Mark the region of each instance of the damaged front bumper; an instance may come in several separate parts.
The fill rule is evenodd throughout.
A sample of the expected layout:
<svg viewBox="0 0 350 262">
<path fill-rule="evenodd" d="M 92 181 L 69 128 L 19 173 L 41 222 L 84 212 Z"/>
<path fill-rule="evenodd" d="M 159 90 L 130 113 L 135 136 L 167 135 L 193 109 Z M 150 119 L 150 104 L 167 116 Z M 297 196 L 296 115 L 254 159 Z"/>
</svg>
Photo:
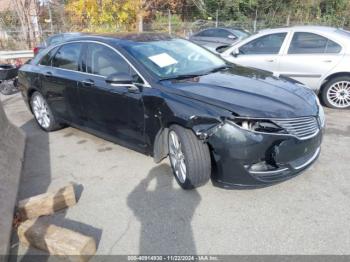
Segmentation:
<svg viewBox="0 0 350 262">
<path fill-rule="evenodd" d="M 305 140 L 298 139 L 297 137 L 287 134 L 261 133 L 245 130 L 233 124 L 227 122 L 207 139 L 211 148 L 214 164 L 213 180 L 220 185 L 226 187 L 263 187 L 283 181 L 295 176 L 312 164 L 319 157 L 323 130 L 321 129 L 312 137 Z"/>
</svg>

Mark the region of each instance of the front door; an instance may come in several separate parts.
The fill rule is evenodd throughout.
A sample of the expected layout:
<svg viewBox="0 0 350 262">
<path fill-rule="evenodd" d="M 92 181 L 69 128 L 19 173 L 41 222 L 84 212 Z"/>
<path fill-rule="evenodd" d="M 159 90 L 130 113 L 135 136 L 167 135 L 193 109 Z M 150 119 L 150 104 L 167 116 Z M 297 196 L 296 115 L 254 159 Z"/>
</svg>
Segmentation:
<svg viewBox="0 0 350 262">
<path fill-rule="evenodd" d="M 251 41 L 240 46 L 238 44 L 238 53 L 226 54 L 223 58 L 237 64 L 244 66 L 256 68 L 274 72 L 278 69 L 279 57 L 279 53 L 287 35 L 286 31 L 281 33 L 277 33 L 265 35 L 257 38 Z"/>
<path fill-rule="evenodd" d="M 86 72 L 85 79 L 79 83 L 79 95 L 83 110 L 83 116 L 87 127 L 94 129 L 120 141 L 139 146 L 144 146 L 144 113 L 142 95 L 142 89 L 136 92 L 131 92 L 127 86 L 113 86 L 105 81 L 108 76 L 115 73 L 127 73 L 133 75 L 133 70 L 125 60 L 113 49 L 107 46 L 96 43 L 86 43 L 84 57 L 82 66 Z"/>
</svg>

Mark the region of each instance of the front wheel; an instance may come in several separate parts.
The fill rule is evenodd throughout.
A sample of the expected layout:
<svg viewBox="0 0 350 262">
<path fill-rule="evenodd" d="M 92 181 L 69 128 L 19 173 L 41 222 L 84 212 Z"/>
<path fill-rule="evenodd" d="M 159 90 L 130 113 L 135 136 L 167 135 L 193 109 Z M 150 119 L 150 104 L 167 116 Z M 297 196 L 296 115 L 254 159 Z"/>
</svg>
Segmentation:
<svg viewBox="0 0 350 262">
<path fill-rule="evenodd" d="M 181 127 L 177 125 L 174 125 L 170 127 L 168 138 L 169 156 L 174 175 L 179 185 L 184 189 L 192 189 L 205 184 L 210 179 L 211 171 L 211 160 L 208 145 L 199 140 L 193 133 L 192 131 Z"/>
<path fill-rule="evenodd" d="M 332 108 L 341 109 L 350 108 L 350 77 L 336 77 L 328 82 L 326 84 L 322 90 L 321 97 L 322 95 L 322 100 L 326 106 Z"/>
</svg>

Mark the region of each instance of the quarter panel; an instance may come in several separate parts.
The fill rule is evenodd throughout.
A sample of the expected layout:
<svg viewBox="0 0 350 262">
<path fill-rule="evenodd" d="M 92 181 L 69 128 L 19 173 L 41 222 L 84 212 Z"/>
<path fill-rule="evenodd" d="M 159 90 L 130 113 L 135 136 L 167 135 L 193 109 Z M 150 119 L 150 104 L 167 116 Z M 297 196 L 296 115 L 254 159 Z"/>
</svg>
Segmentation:
<svg viewBox="0 0 350 262">
<path fill-rule="evenodd" d="M 40 70 L 37 66 L 29 64 L 24 64 L 20 69 L 18 73 L 18 86 L 23 98 L 25 102 L 28 106 L 30 109 L 29 102 L 31 93 L 35 90 L 39 90 L 41 89 L 40 76 L 41 71 Z"/>
</svg>

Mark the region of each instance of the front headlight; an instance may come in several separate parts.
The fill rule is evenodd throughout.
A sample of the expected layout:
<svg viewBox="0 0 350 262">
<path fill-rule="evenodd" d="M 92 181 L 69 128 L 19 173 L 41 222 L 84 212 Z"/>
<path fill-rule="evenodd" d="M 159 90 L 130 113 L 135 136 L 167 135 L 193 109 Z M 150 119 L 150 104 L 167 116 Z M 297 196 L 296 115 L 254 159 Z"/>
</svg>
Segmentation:
<svg viewBox="0 0 350 262">
<path fill-rule="evenodd" d="M 270 121 L 271 120 L 254 119 L 234 118 L 235 119 L 230 119 L 230 123 L 231 122 L 243 129 L 250 131 L 268 133 L 279 133 L 286 134 L 287 132 L 281 127 Z"/>
</svg>

